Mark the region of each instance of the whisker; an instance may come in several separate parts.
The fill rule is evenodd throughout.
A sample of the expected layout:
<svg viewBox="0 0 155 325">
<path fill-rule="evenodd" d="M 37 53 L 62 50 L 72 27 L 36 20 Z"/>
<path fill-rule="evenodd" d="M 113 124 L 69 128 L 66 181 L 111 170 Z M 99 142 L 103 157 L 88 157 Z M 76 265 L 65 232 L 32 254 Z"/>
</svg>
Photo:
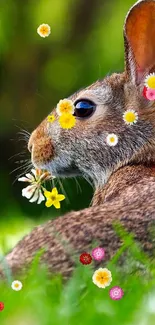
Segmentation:
<svg viewBox="0 0 155 325">
<path fill-rule="evenodd" d="M 24 160 L 19 160 L 15 162 L 15 164 L 19 164 L 24 163 L 29 161 L 29 159 L 22 159 Z"/>
<path fill-rule="evenodd" d="M 18 137 L 19 138 L 15 140 L 19 142 L 20 141 L 26 142 L 26 144 L 27 144 L 29 140 L 30 139 L 25 137 L 25 136 L 20 137 L 22 136 Z"/>
<path fill-rule="evenodd" d="M 25 120 L 12 118 L 12 121 L 16 123 L 19 123 L 20 121 L 20 126 L 16 124 L 14 126 L 20 129 L 23 127 L 24 129 L 27 128 L 31 128 L 31 125 L 28 123 L 30 122 Z"/>
<path fill-rule="evenodd" d="M 83 179 L 84 177 L 86 181 L 90 184 L 94 191 L 95 188 L 93 183 L 89 177 L 87 177 L 84 173 L 83 175 Z"/>
<path fill-rule="evenodd" d="M 23 135 L 28 138 L 30 137 L 30 134 L 25 133 L 24 131 L 21 131 L 16 134 Z"/>
<path fill-rule="evenodd" d="M 19 130 L 18 133 L 22 133 L 28 135 L 30 135 L 30 131 L 29 133 L 27 130 L 20 128 L 20 132 Z"/>
<path fill-rule="evenodd" d="M 28 164 L 28 160 L 24 165 L 20 166 L 19 166 L 12 171 L 11 170 L 10 175 L 16 171 L 22 169 L 24 169 Z"/>
<path fill-rule="evenodd" d="M 26 167 L 26 169 L 21 173 L 17 175 L 19 176 L 16 176 L 14 181 L 13 181 L 12 185 L 14 185 L 14 184 L 18 179 L 19 178 L 27 173 L 31 170 L 32 166 L 32 164 L 28 164 L 30 165 Z"/>
<path fill-rule="evenodd" d="M 17 153 L 8 158 L 8 160 L 10 160 L 16 157 L 22 155 L 20 156 L 25 155 L 26 152 L 19 152 L 21 153 Z"/>
<path fill-rule="evenodd" d="M 55 183 L 54 181 L 56 180 L 52 178 L 53 179 L 48 180 L 48 181 L 50 185 L 50 190 L 52 187 L 52 190 L 55 186 L 56 188 Z"/>
<path fill-rule="evenodd" d="M 82 189 L 80 185 L 80 184 L 75 176 L 72 178 L 75 180 L 77 192 L 77 194 L 79 189 L 79 193 L 82 193 Z"/>
<path fill-rule="evenodd" d="M 21 140 L 28 141 L 30 137 L 30 132 L 29 132 L 25 129 L 22 128 L 16 125 L 16 127 L 20 130 L 17 134 L 23 137 L 21 138 L 20 136 L 19 140 Z"/>
<path fill-rule="evenodd" d="M 70 204 L 70 201 L 67 194 L 65 190 L 62 182 L 64 181 L 61 182 L 60 178 L 58 176 L 58 182 L 63 194 L 65 195 L 67 205 L 68 204 Z"/>
<path fill-rule="evenodd" d="M 55 179 L 52 178 L 50 181 L 52 185 L 52 188 L 56 187 L 55 186 Z"/>
<path fill-rule="evenodd" d="M 21 130 L 19 131 L 22 131 L 27 134 L 30 135 L 30 132 L 25 129 L 24 129 L 17 125 L 14 126 L 17 127 L 19 129 Z"/>
<path fill-rule="evenodd" d="M 66 190 L 65 192 L 64 187 L 59 177 L 55 177 L 57 178 L 54 180 L 57 184 L 57 181 L 61 189 L 63 194 L 65 195 L 67 205 L 68 204 L 70 204 L 70 201 L 67 194 L 66 195 Z M 53 170 L 53 174 L 56 174 L 54 172 Z M 52 170 L 51 173 L 52 175 Z"/>
</svg>

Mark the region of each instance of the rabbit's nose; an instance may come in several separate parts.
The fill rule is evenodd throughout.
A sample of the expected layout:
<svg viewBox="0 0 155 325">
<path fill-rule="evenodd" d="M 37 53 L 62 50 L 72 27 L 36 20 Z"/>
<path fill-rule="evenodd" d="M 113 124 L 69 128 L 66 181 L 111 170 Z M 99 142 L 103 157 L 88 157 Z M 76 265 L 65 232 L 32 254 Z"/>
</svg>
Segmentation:
<svg viewBox="0 0 155 325">
<path fill-rule="evenodd" d="M 48 162 L 52 160 L 54 156 L 54 147 L 51 139 L 46 133 L 46 123 L 43 122 L 43 123 L 39 125 L 39 127 L 34 130 L 31 135 L 28 142 L 28 149 L 31 153 L 31 159 L 34 166 L 37 166 L 37 168 L 40 168 L 40 166 L 44 165 Z"/>
</svg>

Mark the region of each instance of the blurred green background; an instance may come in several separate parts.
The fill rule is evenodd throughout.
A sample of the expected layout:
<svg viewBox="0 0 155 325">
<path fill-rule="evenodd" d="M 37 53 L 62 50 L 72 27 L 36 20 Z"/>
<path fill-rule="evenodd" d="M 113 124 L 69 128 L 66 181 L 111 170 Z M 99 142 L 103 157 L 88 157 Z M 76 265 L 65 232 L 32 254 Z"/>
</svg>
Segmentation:
<svg viewBox="0 0 155 325">
<path fill-rule="evenodd" d="M 0 69 L 1 73 L 0 84 L 0 125 L 1 161 L 0 180 L 1 184 L 0 207 L 0 234 L 1 246 L 7 245 L 3 249 L 10 249 L 23 234 L 28 232 L 36 224 L 69 211 L 84 208 L 90 204 L 93 192 L 91 187 L 86 181 L 78 179 L 79 185 L 74 179 L 63 181 L 63 186 L 69 200 L 63 201 L 61 210 L 57 211 L 53 208 L 48 209 L 44 207 L 44 202 L 40 205 L 30 204 L 27 199 L 22 197 L 21 192 L 23 184 L 15 181 L 21 173 L 24 173 L 30 156 L 26 148 L 27 144 L 23 135 L 19 134 L 23 129 L 31 132 L 60 100 L 70 95 L 80 88 L 86 86 L 110 73 L 122 71 L 124 67 L 123 26 L 125 15 L 134 2 L 133 0 L 36 0 L 0 0 Z M 48 23 L 52 29 L 49 38 L 41 38 L 37 33 L 37 27 L 43 23 Z M 62 188 L 58 186 L 60 193 Z"/>
</svg>

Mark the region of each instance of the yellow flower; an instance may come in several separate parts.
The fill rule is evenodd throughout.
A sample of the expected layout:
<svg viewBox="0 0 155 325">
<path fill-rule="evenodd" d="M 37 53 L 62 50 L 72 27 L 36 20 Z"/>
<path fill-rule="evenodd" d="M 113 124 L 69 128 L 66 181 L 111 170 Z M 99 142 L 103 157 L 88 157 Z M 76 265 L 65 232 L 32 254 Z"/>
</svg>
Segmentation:
<svg viewBox="0 0 155 325">
<path fill-rule="evenodd" d="M 76 121 L 75 117 L 71 114 L 70 113 L 66 113 L 62 115 L 59 117 L 59 122 L 62 128 L 66 129 L 70 129 L 75 126 L 76 122 Z"/>
<path fill-rule="evenodd" d="M 47 191 L 44 191 L 44 194 L 47 200 L 45 204 L 47 208 L 48 207 L 51 207 L 53 204 L 55 208 L 58 209 L 60 208 L 60 201 L 64 200 L 65 198 L 65 196 L 61 194 L 58 194 L 58 192 L 56 188 L 53 188 L 51 192 Z"/>
<path fill-rule="evenodd" d="M 47 24 L 42 24 L 37 28 L 37 33 L 42 37 L 44 37 L 42 38 L 48 37 L 51 32 L 50 26 Z"/>
<path fill-rule="evenodd" d="M 92 279 L 94 284 L 98 286 L 100 288 L 104 288 L 110 285 L 110 284 L 112 280 L 112 276 L 110 271 L 106 268 L 100 268 L 94 272 Z"/>
<path fill-rule="evenodd" d="M 131 125 L 135 123 L 137 123 L 138 117 L 137 111 L 136 113 L 134 110 L 130 109 L 126 111 L 123 115 L 123 119 L 125 123 Z"/>
<path fill-rule="evenodd" d="M 55 116 L 53 115 L 49 115 L 47 118 L 48 122 L 53 123 L 55 120 Z"/>
<path fill-rule="evenodd" d="M 72 101 L 67 99 L 63 99 L 62 101 L 61 99 L 57 105 L 56 111 L 59 116 L 65 113 L 75 114 L 74 113 L 74 105 Z"/>
<path fill-rule="evenodd" d="M 155 73 L 152 73 L 148 75 L 145 80 L 145 86 L 148 88 L 155 89 Z"/>
</svg>

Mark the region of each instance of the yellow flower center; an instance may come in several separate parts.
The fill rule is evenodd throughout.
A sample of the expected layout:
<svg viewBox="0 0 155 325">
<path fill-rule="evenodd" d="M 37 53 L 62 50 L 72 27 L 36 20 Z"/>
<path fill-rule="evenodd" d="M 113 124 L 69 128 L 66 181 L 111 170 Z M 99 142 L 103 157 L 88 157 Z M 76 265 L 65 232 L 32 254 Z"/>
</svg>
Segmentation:
<svg viewBox="0 0 155 325">
<path fill-rule="evenodd" d="M 56 196 L 52 195 L 51 196 L 51 200 L 54 201 L 56 200 Z"/>
<path fill-rule="evenodd" d="M 102 272 L 100 273 L 102 274 L 98 274 L 96 278 L 96 280 L 102 284 L 105 284 L 109 281 L 110 277 L 109 275 Z"/>
<path fill-rule="evenodd" d="M 114 142 L 115 140 L 114 136 L 113 138 L 112 136 L 110 139 L 111 142 Z"/>
<path fill-rule="evenodd" d="M 48 33 L 48 28 L 46 27 L 42 27 L 40 31 L 40 32 L 44 34 Z"/>
<path fill-rule="evenodd" d="M 150 76 L 147 81 L 147 84 L 149 88 L 154 89 L 155 89 L 155 76 L 153 75 L 154 76 Z"/>
<path fill-rule="evenodd" d="M 69 123 L 70 122 L 70 118 L 66 118 L 65 121 L 65 123 Z"/>
<path fill-rule="evenodd" d="M 64 110 L 66 112 L 69 108 L 66 106 L 62 106 L 61 109 L 62 113 Z"/>
<path fill-rule="evenodd" d="M 125 113 L 125 116 L 124 117 L 127 122 L 132 123 L 136 120 L 136 116 L 134 112 L 129 112 Z"/>
<path fill-rule="evenodd" d="M 47 119 L 49 123 L 50 121 L 51 123 L 55 121 L 55 116 L 53 115 L 49 115 Z"/>
<path fill-rule="evenodd" d="M 17 288 L 20 286 L 18 285 L 20 284 L 16 283 L 13 285 Z"/>
</svg>

